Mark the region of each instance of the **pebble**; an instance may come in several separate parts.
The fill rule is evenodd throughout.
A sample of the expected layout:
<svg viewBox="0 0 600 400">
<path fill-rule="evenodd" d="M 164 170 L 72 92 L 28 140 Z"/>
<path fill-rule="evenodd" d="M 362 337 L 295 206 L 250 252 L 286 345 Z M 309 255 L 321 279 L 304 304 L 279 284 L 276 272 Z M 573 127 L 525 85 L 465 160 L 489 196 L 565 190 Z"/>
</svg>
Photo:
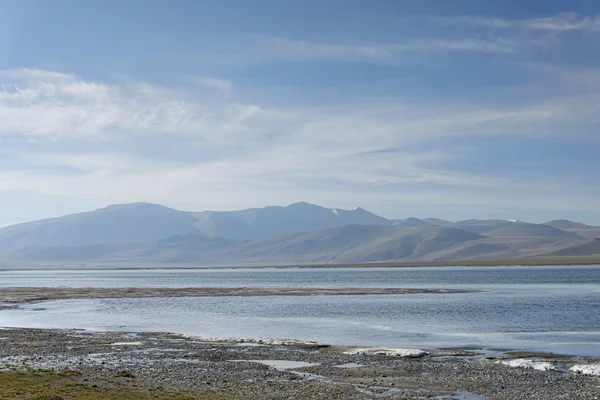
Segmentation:
<svg viewBox="0 0 600 400">
<path fill-rule="evenodd" d="M 600 377 L 569 372 L 547 371 L 511 367 L 483 357 L 437 356 L 434 350 L 426 358 L 402 358 L 371 354 L 345 354 L 343 348 L 304 346 L 300 343 L 257 346 L 241 346 L 232 342 L 206 342 L 166 333 L 138 333 L 135 339 L 142 344 L 134 346 L 110 346 L 131 336 L 123 333 L 90 333 L 78 331 L 19 329 L 3 330 L 4 340 L 0 341 L 0 371 L 8 365 L 24 368 L 72 369 L 83 372 L 79 379 L 86 384 L 100 386 L 120 370 L 130 371 L 136 378 L 130 380 L 139 387 L 149 390 L 170 390 L 197 393 L 225 392 L 237 399 L 295 399 L 362 400 L 378 398 L 409 398 L 528 400 L 564 399 L 597 400 L 599 396 Z M 261 363 L 240 360 L 282 360 L 297 361 L 319 365 L 289 370 L 277 370 Z M 560 361 L 567 368 L 571 365 L 598 364 L 597 360 L 567 359 Z M 363 365 L 361 368 L 336 368 L 350 363 Z"/>
</svg>

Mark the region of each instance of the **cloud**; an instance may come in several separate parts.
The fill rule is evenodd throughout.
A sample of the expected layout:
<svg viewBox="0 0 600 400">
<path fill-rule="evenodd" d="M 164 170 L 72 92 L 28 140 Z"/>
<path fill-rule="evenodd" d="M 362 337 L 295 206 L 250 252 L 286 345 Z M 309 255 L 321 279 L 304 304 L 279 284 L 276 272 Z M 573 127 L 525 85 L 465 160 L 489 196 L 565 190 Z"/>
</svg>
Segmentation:
<svg viewBox="0 0 600 400">
<path fill-rule="evenodd" d="M 4 84 L 0 93 L 0 148 L 10 142 L 10 168 L 0 168 L 0 192 L 21 193 L 42 198 L 65 196 L 72 201 L 96 206 L 133 201 L 152 201 L 188 209 L 217 208 L 221 209 L 287 203 L 303 199 L 335 206 L 381 204 L 415 206 L 517 206 L 520 199 L 538 199 L 546 208 L 563 206 L 561 201 L 599 200 L 595 193 L 582 194 L 578 186 L 564 181 L 562 198 L 548 195 L 553 179 L 519 182 L 503 174 L 460 169 L 453 164 L 466 158 L 478 163 L 476 138 L 535 140 L 580 136 L 585 142 L 595 131 L 568 129 L 575 120 L 599 121 L 600 107 L 598 95 L 582 82 L 573 87 L 571 80 L 579 74 L 562 74 L 560 79 L 572 88 L 587 87 L 585 92 L 554 93 L 522 98 L 517 94 L 507 103 L 468 101 L 460 98 L 419 101 L 412 98 L 372 99 L 327 105 L 287 107 L 267 101 L 240 103 L 214 93 L 221 85 L 210 80 L 198 87 L 165 87 L 142 82 L 135 83 L 95 82 L 70 74 L 40 70 L 0 71 Z"/>
<path fill-rule="evenodd" d="M 491 28 L 516 28 L 557 33 L 578 31 L 591 33 L 600 32 L 600 15 L 584 16 L 570 12 L 564 12 L 552 16 L 530 19 L 512 20 L 474 16 L 464 16 L 438 19 L 438 21 L 445 25 L 463 25 L 484 27 Z"/>
<path fill-rule="evenodd" d="M 106 138 L 108 132 L 136 135 L 154 133 L 189 135 L 204 134 L 212 141 L 229 140 L 245 131 L 244 124 L 260 113 L 260 107 L 253 104 L 232 104 L 215 106 L 214 100 L 202 92 L 187 92 L 151 85 L 144 82 L 123 86 L 88 81 L 74 75 L 42 70 L 23 69 L 0 72 L 3 81 L 0 90 L 0 135 L 19 133 L 31 136 L 72 137 L 84 136 Z M 219 81 L 207 81 L 215 85 Z"/>
<path fill-rule="evenodd" d="M 366 41 L 346 39 L 342 41 L 320 40 L 300 40 L 277 36 L 251 34 L 218 36 L 216 40 L 223 44 L 217 48 L 211 47 L 204 49 L 205 53 L 200 57 L 190 56 L 202 67 L 211 66 L 213 72 L 218 67 L 225 67 L 229 70 L 239 70 L 240 66 L 254 65 L 266 65 L 287 62 L 322 60 L 344 62 L 358 62 L 372 64 L 402 64 L 418 62 L 423 58 L 444 56 L 450 53 L 458 55 L 483 54 L 510 54 L 520 51 L 523 45 L 519 41 L 502 38 L 483 38 L 443 36 L 439 37 L 431 36 L 422 37 L 406 35 L 390 41 L 374 40 Z M 191 79 L 197 84 L 217 88 L 226 91 L 231 90 L 231 82 L 209 75 Z"/>
<path fill-rule="evenodd" d="M 234 84 L 231 81 L 219 78 L 211 77 L 193 77 L 189 78 L 190 82 L 194 83 L 208 87 L 217 89 L 223 92 L 224 96 L 231 96 L 235 88 Z"/>
<path fill-rule="evenodd" d="M 593 210 L 600 197 L 598 193 L 583 193 L 575 185 L 564 184 L 558 192 L 545 181 L 512 182 L 508 179 L 487 177 L 476 173 L 461 174 L 431 170 L 418 165 L 420 156 L 415 154 L 409 161 L 410 153 L 395 154 L 397 162 L 391 157 L 386 161 L 376 157 L 368 158 L 333 157 L 326 154 L 311 155 L 296 149 L 282 150 L 278 158 L 275 151 L 249 155 L 239 155 L 228 160 L 184 166 L 97 154 L 82 154 L 72 157 L 61 156 L 49 161 L 81 167 L 81 161 L 87 159 L 83 173 L 62 176 L 45 171 L 0 171 L 0 190 L 18 192 L 44 199 L 59 195 L 76 204 L 90 204 L 90 208 L 113 203 L 149 201 L 189 210 L 214 209 L 228 210 L 245 207 L 292 203 L 301 199 L 331 206 L 348 207 L 359 205 L 379 211 L 386 209 L 397 213 L 402 207 L 411 210 L 426 207 L 430 216 L 437 213 L 438 208 L 465 209 L 465 214 L 480 214 L 484 216 L 504 208 L 518 215 L 527 215 L 533 205 L 536 210 L 561 210 L 568 204 L 582 210 Z"/>
<path fill-rule="evenodd" d="M 367 61 L 371 62 L 378 61 L 391 61 L 413 53 L 440 53 L 447 52 L 470 53 L 498 53 L 502 54 L 514 52 L 518 47 L 518 43 L 503 39 L 493 40 L 483 40 L 471 38 L 448 39 L 444 38 L 420 38 L 406 39 L 395 43 L 352 45 L 314 43 L 303 41 L 295 41 L 278 38 L 264 38 L 265 42 L 276 52 L 285 56 L 298 59 L 326 59 Z"/>
<path fill-rule="evenodd" d="M 162 87 L 142 82 L 133 84 L 112 84 L 89 81 L 74 75 L 42 70 L 0 71 L 5 80 L 0 89 L 0 136 L 22 135 L 28 138 L 100 140 L 107 141 L 123 140 L 127 137 L 137 138 L 176 135 L 187 141 L 197 141 L 205 146 L 244 146 L 253 141 L 262 146 L 263 142 L 312 139 L 316 143 L 332 141 L 334 146 L 342 144 L 347 146 L 346 138 L 352 136 L 360 146 L 368 146 L 370 138 L 362 142 L 360 131 L 368 131 L 390 142 L 383 145 L 394 147 L 399 137 L 405 142 L 458 134 L 469 135 L 493 134 L 497 125 L 536 123 L 561 116 L 571 110 L 568 105 L 544 103 L 487 108 L 466 103 L 457 105 L 428 103 L 421 111 L 421 105 L 404 103 L 390 104 L 374 102 L 349 106 L 342 103 L 331 107 L 283 107 L 234 102 L 226 98 L 218 98 L 208 88 Z M 230 87 L 221 81 L 206 80 L 211 85 Z"/>
</svg>

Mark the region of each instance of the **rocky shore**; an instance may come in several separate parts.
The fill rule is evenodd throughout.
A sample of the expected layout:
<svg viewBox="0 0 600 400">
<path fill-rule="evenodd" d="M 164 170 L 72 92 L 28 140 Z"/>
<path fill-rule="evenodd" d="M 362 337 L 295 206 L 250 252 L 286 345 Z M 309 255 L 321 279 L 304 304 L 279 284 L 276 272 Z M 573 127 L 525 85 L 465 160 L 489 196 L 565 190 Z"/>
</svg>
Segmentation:
<svg viewBox="0 0 600 400">
<path fill-rule="evenodd" d="M 595 366 L 600 360 L 541 354 L 507 354 L 495 356 L 480 354 L 472 349 L 456 349 L 421 351 L 401 349 L 358 349 L 288 341 L 257 341 L 204 340 L 166 333 L 94 333 L 78 331 L 20 329 L 0 329 L 0 378 L 22 371 L 35 377 L 40 370 L 64 371 L 56 376 L 72 385 L 101 394 L 128 391 L 148 394 L 149 398 L 165 398 L 161 394 L 174 392 L 186 394 L 186 399 L 377 399 L 452 399 L 473 400 L 496 399 L 572 399 L 591 400 L 600 398 L 600 376 L 593 375 Z M 0 399 L 25 399 L 23 390 L 4 391 L 0 387 Z M 69 400 L 69 390 L 61 397 L 46 397 Z"/>
</svg>

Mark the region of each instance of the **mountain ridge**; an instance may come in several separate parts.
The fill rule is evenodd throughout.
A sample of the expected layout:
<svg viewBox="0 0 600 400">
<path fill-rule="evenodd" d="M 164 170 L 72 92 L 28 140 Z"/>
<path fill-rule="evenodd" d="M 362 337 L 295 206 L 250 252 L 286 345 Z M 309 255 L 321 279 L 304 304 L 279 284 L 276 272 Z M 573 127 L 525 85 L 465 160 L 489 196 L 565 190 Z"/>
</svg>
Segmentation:
<svg viewBox="0 0 600 400">
<path fill-rule="evenodd" d="M 475 220 L 451 221 L 410 217 L 398 221 L 384 218 L 359 207 L 353 209 L 327 208 L 304 202 L 287 205 L 229 211 L 186 212 L 151 203 L 117 204 L 87 212 L 19 224 L 0 229 L 0 259 L 28 262 L 88 262 L 93 261 L 183 263 L 275 263 L 282 262 L 365 263 L 387 261 L 420 261 L 519 258 L 546 255 L 590 255 L 600 251 L 593 236 L 600 228 L 565 220 L 556 220 L 541 224 L 501 220 Z M 569 230 L 557 229 L 554 225 L 559 224 Z"/>
<path fill-rule="evenodd" d="M 354 224 L 373 225 L 392 225 L 392 221 L 374 214 L 359 207 L 349 210 L 337 208 L 331 209 L 305 202 L 297 202 L 284 207 L 278 206 L 272 206 L 232 211 L 206 211 L 191 213 L 198 218 L 197 228 L 210 236 L 232 238 L 236 239 L 263 238 L 277 236 L 330 226 Z M 275 226 L 272 222 L 273 218 L 279 222 Z"/>
</svg>

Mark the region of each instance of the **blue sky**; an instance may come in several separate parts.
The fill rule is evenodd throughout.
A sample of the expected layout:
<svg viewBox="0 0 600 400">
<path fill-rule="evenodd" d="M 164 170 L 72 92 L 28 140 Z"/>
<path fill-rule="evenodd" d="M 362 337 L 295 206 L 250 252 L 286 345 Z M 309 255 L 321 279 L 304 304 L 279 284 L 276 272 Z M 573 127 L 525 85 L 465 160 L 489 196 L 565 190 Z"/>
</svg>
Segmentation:
<svg viewBox="0 0 600 400">
<path fill-rule="evenodd" d="M 102 207 L 107 204 L 148 201 L 188 210 L 224 210 L 307 201 L 331 207 L 362 207 L 387 217 L 500 218 L 539 221 L 567 218 L 600 225 L 600 4 L 596 1 L 372 1 L 188 0 L 156 1 L 0 0 L 0 199 L 0 226 Z"/>
</svg>

